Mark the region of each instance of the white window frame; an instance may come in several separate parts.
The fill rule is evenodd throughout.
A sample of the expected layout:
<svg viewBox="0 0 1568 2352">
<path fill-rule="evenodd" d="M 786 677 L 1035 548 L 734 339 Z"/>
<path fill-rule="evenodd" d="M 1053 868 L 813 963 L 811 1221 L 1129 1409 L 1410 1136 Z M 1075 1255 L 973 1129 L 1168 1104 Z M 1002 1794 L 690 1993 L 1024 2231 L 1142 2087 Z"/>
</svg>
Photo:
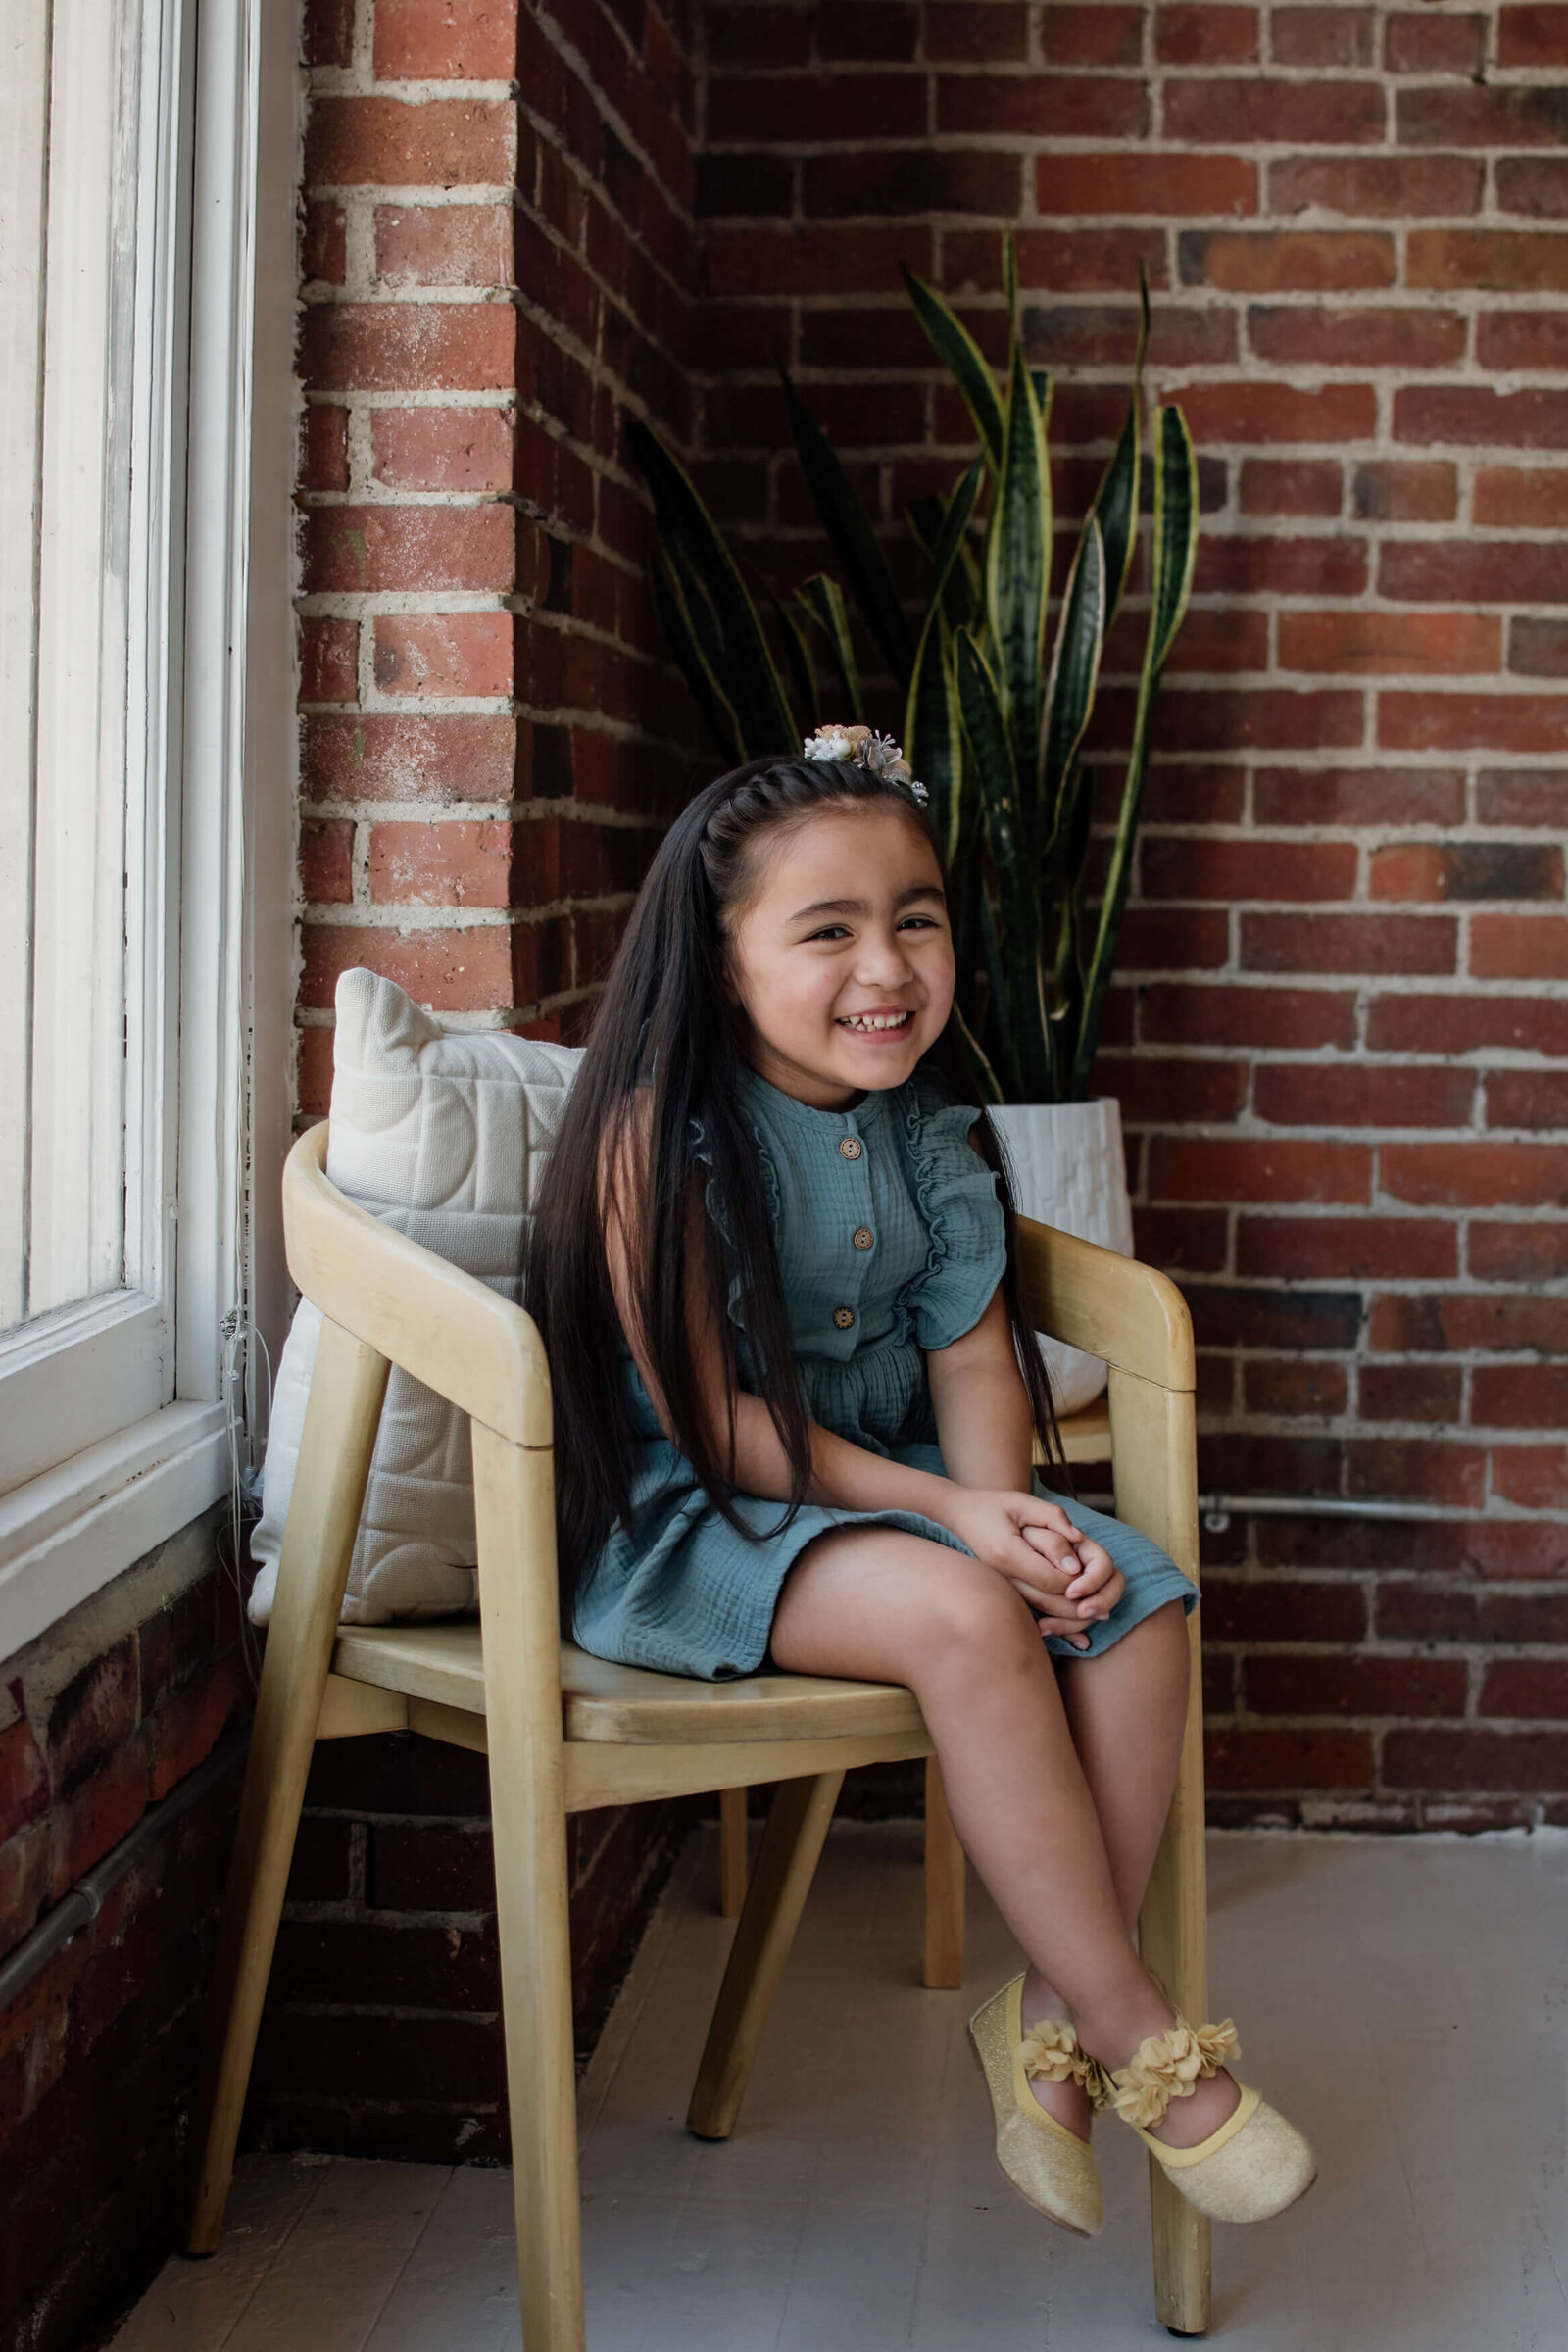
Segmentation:
<svg viewBox="0 0 1568 2352">
<path fill-rule="evenodd" d="M 159 275 L 184 313 L 155 318 L 137 371 L 168 410 L 167 355 L 188 338 L 188 408 L 153 438 L 165 465 L 141 484 L 131 528 L 142 572 L 131 662 L 130 735 L 166 787 L 146 858 L 128 860 L 151 951 L 127 976 L 127 1103 L 147 1105 L 144 1129 L 127 1120 L 126 1152 L 164 1170 L 125 1255 L 137 1287 L 23 1327 L 0 1355 L 0 1409 L 13 1467 L 50 1463 L 0 1498 L 0 1661 L 218 1500 L 228 1485 L 221 1325 L 228 1314 L 259 1324 L 275 1348 L 287 1310 L 276 1182 L 288 1136 L 294 805 L 291 499 L 295 398 L 291 365 L 299 100 L 293 9 L 266 0 L 162 0 L 164 135 L 142 159 L 141 206 L 163 251 L 189 226 L 189 282 Z M 137 709 L 140 682 L 167 677 L 168 689 Z"/>
</svg>

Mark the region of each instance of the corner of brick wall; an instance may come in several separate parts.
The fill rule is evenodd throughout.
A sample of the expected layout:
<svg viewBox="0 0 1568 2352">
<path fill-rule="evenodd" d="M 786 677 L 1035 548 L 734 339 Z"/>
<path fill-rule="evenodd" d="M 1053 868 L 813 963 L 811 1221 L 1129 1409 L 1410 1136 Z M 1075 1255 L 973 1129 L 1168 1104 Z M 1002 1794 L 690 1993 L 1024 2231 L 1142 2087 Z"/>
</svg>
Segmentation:
<svg viewBox="0 0 1568 2352">
<path fill-rule="evenodd" d="M 173 2240 L 176 2177 L 196 2065 L 198 2016 L 240 1780 L 237 1765 L 137 1860 L 91 1924 L 57 1952 L 0 2016 L 0 2341 L 25 2352 L 74 2352 L 145 2284 Z M 217 1559 L 212 1519 L 185 1530 L 0 1668 L 0 1955 L 11 1952 L 71 1887 L 211 1754 L 232 1717 L 250 1705 L 233 1583 Z"/>
<path fill-rule="evenodd" d="M 707 295 L 695 338 L 701 480 L 760 569 L 784 586 L 826 560 L 799 482 L 773 367 L 788 361 L 895 547 L 906 498 L 951 484 L 971 451 L 969 423 L 913 323 L 896 270 L 906 260 L 947 290 L 993 360 L 1002 354 L 1001 232 L 1015 223 L 1030 360 L 1054 370 L 1057 514 L 1069 529 L 1088 502 L 1124 409 L 1139 260 L 1152 286 L 1152 390 L 1184 406 L 1200 453 L 1203 534 L 1193 605 L 1171 664 L 1099 1084 L 1123 1105 L 1141 1252 L 1181 1280 L 1198 1323 L 1204 1488 L 1300 1498 L 1300 1519 L 1255 1525 L 1209 1603 L 1215 1804 L 1226 1818 L 1528 1821 L 1568 1795 L 1567 1454 L 1568 913 L 1563 901 L 1568 649 L 1561 538 L 1568 512 L 1567 11 L 1525 7 L 1020 5 L 1014 0 L 860 0 L 839 7 L 716 0 L 707 10 L 700 195 Z M 1107 816 L 1125 742 L 1138 641 L 1124 626 L 1110 650 L 1097 755 Z M 1444 1515 L 1425 1531 L 1313 1519 L 1310 1496 L 1409 1502 Z"/>
</svg>

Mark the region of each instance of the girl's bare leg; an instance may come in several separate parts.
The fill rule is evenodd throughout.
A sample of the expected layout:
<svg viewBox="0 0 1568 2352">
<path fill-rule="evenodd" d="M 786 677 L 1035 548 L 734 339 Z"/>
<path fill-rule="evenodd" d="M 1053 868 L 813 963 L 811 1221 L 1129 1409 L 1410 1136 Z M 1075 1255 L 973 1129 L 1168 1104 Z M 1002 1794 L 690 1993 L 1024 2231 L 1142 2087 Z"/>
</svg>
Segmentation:
<svg viewBox="0 0 1568 2352">
<path fill-rule="evenodd" d="M 1137 1958 L 1093 1794 L 1074 1743 L 1065 1703 L 1031 1612 L 1004 1578 L 967 1555 L 897 1529 L 861 1525 L 818 1537 L 802 1552 L 784 1586 L 772 1628 L 772 1656 L 786 1670 L 905 1683 L 915 1691 L 941 1760 L 951 1808 L 964 1846 L 1033 1967 L 1053 1989 L 1087 2049 L 1109 2065 L 1122 2064 L 1146 2035 L 1166 2030 L 1175 2015 Z M 1160 2134 L 1190 2144 L 1207 2135 L 1235 2103 L 1228 2079 L 1220 2076 L 1175 2106 Z"/>
</svg>

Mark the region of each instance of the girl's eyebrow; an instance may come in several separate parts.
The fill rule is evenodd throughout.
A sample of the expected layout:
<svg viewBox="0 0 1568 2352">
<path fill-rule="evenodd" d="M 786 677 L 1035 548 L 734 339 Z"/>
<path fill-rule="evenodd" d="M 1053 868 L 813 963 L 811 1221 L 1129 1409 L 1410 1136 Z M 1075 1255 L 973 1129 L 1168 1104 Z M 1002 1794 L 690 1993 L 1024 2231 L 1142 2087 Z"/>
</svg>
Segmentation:
<svg viewBox="0 0 1568 2352">
<path fill-rule="evenodd" d="M 793 923 L 825 913 L 863 914 L 869 910 L 864 900 L 842 898 L 815 902 L 796 911 L 788 920 Z M 945 893 L 937 886 L 927 884 L 911 886 L 899 894 L 894 903 L 895 911 L 917 899 L 932 898 L 945 905 Z"/>
</svg>

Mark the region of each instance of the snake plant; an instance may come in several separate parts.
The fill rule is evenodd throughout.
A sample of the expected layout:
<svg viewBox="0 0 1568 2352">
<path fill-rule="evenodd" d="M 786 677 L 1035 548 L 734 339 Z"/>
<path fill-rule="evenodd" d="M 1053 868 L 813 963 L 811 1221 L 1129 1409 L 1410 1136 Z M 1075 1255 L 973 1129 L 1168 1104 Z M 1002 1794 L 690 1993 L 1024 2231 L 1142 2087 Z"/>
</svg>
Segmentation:
<svg viewBox="0 0 1568 2352">
<path fill-rule="evenodd" d="M 1150 311 L 1144 286 L 1130 408 L 1067 567 L 1054 632 L 1049 627 L 1054 521 L 1047 441 L 1052 379 L 1027 366 L 1019 325 L 1016 271 L 1010 237 L 1004 252 L 1010 336 L 1002 382 L 944 298 L 910 270 L 903 274 L 922 328 L 963 395 L 980 446 L 945 500 L 916 501 L 906 518 L 924 564 L 924 610 L 912 628 L 877 536 L 837 457 L 786 371 L 783 381 L 798 453 L 841 577 L 820 573 L 772 606 L 782 664 L 732 556 L 680 464 L 645 424 L 630 426 L 632 446 L 653 499 L 658 534 L 652 567 L 653 595 L 673 653 L 721 750 L 733 761 L 797 751 L 819 714 L 813 645 L 820 641 L 846 719 L 862 715 L 860 680 L 845 590 L 904 703 L 903 740 L 951 867 L 961 1030 L 984 1089 L 998 1102 L 1086 1099 L 1127 902 L 1158 684 L 1189 597 L 1200 526 L 1196 456 L 1179 407 L 1158 407 L 1148 450 L 1142 446 L 1141 380 Z M 1107 871 L 1096 905 L 1088 873 L 1094 778 L 1082 761 L 1106 641 L 1132 571 L 1145 494 L 1152 509 L 1148 612 L 1132 727 Z"/>
</svg>

